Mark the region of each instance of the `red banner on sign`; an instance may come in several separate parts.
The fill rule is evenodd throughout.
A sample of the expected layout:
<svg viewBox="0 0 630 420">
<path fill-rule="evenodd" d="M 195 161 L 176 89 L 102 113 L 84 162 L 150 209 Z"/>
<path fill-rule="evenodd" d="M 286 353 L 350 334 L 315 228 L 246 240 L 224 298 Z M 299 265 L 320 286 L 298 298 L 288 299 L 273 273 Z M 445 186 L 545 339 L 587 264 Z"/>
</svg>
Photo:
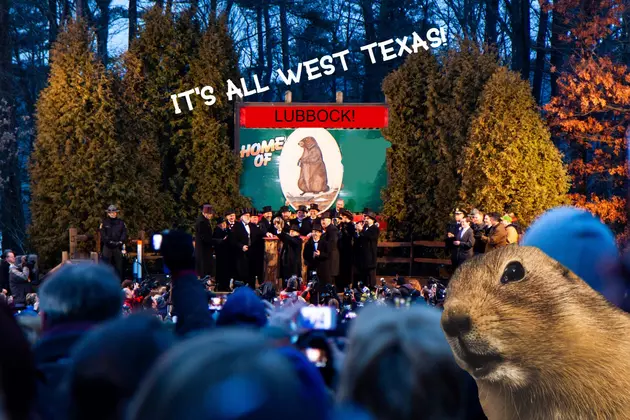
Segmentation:
<svg viewBox="0 0 630 420">
<path fill-rule="evenodd" d="M 300 128 L 304 127 L 321 128 L 354 129 L 385 128 L 388 124 L 388 107 L 381 105 L 358 106 L 348 105 L 295 105 L 261 106 L 249 105 L 240 108 L 240 126 L 244 128 Z"/>
</svg>

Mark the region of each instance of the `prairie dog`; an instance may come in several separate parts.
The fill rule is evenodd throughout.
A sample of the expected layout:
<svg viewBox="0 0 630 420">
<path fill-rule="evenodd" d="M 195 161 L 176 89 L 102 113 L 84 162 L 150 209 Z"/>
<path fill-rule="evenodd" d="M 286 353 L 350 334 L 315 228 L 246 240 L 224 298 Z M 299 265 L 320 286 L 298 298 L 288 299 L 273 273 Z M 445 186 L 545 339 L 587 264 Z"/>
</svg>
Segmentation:
<svg viewBox="0 0 630 420">
<path fill-rule="evenodd" d="M 481 404 L 489 420 L 534 419 L 630 419 L 630 316 L 615 307 L 569 270 L 536 248 L 510 245 L 468 261 L 458 268 L 450 282 L 442 316 L 442 326 L 458 364 L 476 379 Z"/>
</svg>

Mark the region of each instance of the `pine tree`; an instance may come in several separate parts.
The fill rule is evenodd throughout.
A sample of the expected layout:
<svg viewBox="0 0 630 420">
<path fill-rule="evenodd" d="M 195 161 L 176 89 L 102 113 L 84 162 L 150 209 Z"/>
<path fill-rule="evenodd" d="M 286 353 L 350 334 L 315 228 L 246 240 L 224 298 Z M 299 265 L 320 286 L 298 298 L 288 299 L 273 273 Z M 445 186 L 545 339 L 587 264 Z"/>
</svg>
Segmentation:
<svg viewBox="0 0 630 420">
<path fill-rule="evenodd" d="M 435 161 L 435 169 L 438 182 L 435 188 L 435 196 L 433 212 L 423 215 L 435 219 L 434 228 L 425 233 L 435 236 L 442 236 L 454 208 L 461 207 L 465 204 L 458 199 L 462 183 L 461 169 L 464 163 L 461 151 L 466 147 L 471 124 L 477 110 L 479 99 L 486 83 L 498 68 L 497 55 L 491 50 L 484 53 L 474 41 L 462 41 L 457 50 L 450 50 L 444 58 L 440 76 L 431 92 L 429 103 L 429 112 L 436 115 L 436 125 L 428 128 L 437 138 L 437 146 L 439 153 Z"/>
<path fill-rule="evenodd" d="M 198 43 L 201 36 L 198 26 L 189 12 L 177 15 L 165 11 L 157 4 L 144 15 L 144 26 L 139 32 L 139 37 L 130 47 L 125 61 L 130 60 L 125 66 L 137 65 L 144 79 L 137 94 L 147 106 L 146 124 L 147 129 L 146 136 L 155 139 L 161 159 L 162 174 L 162 191 L 167 192 L 169 196 L 168 202 L 174 204 L 172 224 L 184 228 L 191 228 L 199 204 L 194 202 L 193 191 L 188 187 L 189 163 L 192 158 L 192 112 L 188 111 L 183 98 L 180 102 L 181 113 L 176 115 L 171 95 L 197 87 L 191 78 L 190 65 L 198 53 Z M 131 65 L 131 60 L 138 61 Z"/>
<path fill-rule="evenodd" d="M 390 111 L 389 127 L 383 131 L 384 135 L 391 143 L 391 147 L 387 152 L 387 164 L 390 182 L 383 192 L 383 213 L 388 222 L 388 229 L 393 238 L 405 238 L 412 232 L 419 235 L 431 228 L 431 220 L 421 215 L 429 215 L 433 208 L 436 181 L 433 163 L 436 153 L 430 129 L 431 123 L 434 119 L 429 113 L 427 102 L 428 95 L 440 70 L 435 56 L 422 50 L 417 54 L 411 55 L 400 68 L 389 75 L 383 83 L 383 88 Z"/>
<path fill-rule="evenodd" d="M 500 67 L 487 83 L 481 96 L 478 112 L 472 123 L 468 138 L 468 144 L 462 154 L 462 187 L 460 193 L 461 201 L 469 205 L 481 207 L 489 211 L 514 212 L 525 227 L 544 211 L 567 201 L 566 194 L 569 188 L 569 178 L 562 162 L 562 156 L 550 139 L 550 134 L 538 111 L 528 82 L 521 79 L 519 74 Z"/>
<path fill-rule="evenodd" d="M 239 179 L 241 171 L 241 161 L 231 149 L 229 132 L 233 122 L 233 105 L 224 94 L 227 90 L 227 80 L 238 81 L 240 76 L 237 64 L 238 60 L 224 19 L 211 22 L 202 39 L 198 57 L 192 64 L 191 72 L 196 86 L 213 86 L 217 102 L 210 106 L 203 104 L 199 96 L 193 112 L 192 133 L 192 155 L 189 160 L 188 173 L 184 191 L 190 191 L 194 203 L 212 202 L 220 213 L 230 207 L 238 207 L 248 205 L 248 200 L 240 196 L 239 187 Z M 188 210 L 196 213 L 195 207 Z"/>
<path fill-rule="evenodd" d="M 129 152 L 117 140 L 117 105 L 111 78 L 90 47 L 93 43 L 94 35 L 83 23 L 70 22 L 64 32 L 60 33 L 58 39 L 51 52 L 49 85 L 41 93 L 37 106 L 37 135 L 32 154 L 30 167 L 32 199 L 31 203 L 32 211 L 31 239 L 44 262 L 51 262 L 59 258 L 59 252 L 67 248 L 68 228 L 75 227 L 87 235 L 97 230 L 106 206 L 111 203 L 119 204 L 129 199 L 132 181 L 125 172 L 124 162 Z"/>
</svg>

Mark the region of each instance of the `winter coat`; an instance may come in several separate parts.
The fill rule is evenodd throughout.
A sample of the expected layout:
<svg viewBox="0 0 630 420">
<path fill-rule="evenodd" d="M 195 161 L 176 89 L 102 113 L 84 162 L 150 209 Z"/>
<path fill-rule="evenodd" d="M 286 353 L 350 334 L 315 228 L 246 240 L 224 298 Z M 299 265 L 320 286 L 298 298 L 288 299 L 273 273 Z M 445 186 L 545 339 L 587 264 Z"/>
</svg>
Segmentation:
<svg viewBox="0 0 630 420">
<path fill-rule="evenodd" d="M 213 232 L 210 220 L 201 215 L 196 219 L 195 230 L 195 250 L 196 272 L 199 277 L 204 277 L 208 275 L 213 275 L 213 266 L 214 262 L 213 257 Z"/>
</svg>

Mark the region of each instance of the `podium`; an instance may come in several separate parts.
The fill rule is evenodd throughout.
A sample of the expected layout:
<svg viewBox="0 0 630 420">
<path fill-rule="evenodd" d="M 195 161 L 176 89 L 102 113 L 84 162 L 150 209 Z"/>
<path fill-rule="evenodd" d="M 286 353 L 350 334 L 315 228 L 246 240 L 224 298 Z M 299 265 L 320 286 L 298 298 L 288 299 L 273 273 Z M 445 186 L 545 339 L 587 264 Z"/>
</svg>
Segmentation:
<svg viewBox="0 0 630 420">
<path fill-rule="evenodd" d="M 265 251 L 264 270 L 265 276 L 264 280 L 272 282 L 278 291 L 283 290 L 283 279 L 280 278 L 280 256 L 283 245 L 281 240 L 276 237 L 264 238 L 265 242 Z M 307 278 L 307 268 L 302 258 L 302 278 L 304 282 Z M 302 252 L 307 241 L 307 237 L 302 237 Z"/>
</svg>

